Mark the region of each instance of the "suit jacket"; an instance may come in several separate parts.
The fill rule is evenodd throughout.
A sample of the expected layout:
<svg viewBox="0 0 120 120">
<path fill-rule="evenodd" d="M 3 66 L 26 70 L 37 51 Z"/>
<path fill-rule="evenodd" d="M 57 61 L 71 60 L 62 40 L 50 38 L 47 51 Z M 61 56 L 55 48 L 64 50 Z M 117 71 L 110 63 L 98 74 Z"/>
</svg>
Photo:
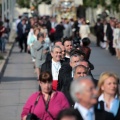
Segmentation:
<svg viewBox="0 0 120 120">
<path fill-rule="evenodd" d="M 110 113 L 103 110 L 101 110 L 95 109 L 95 120 L 114 120 L 114 118 L 113 114 Z M 81 115 L 79 111 L 76 109 L 75 109 L 77 116 L 78 120 L 84 120 Z"/>
<path fill-rule="evenodd" d="M 18 31 L 17 32 L 18 36 L 21 37 L 23 36 L 23 26 L 21 22 L 19 22 L 17 26 Z"/>
<path fill-rule="evenodd" d="M 41 68 L 41 72 L 47 71 L 51 73 L 52 75 L 52 60 L 50 60 L 42 64 Z M 62 62 L 60 61 L 61 62 L 61 66 L 62 66 Z"/>
<path fill-rule="evenodd" d="M 61 91 L 65 85 L 67 87 L 71 82 L 72 78 L 72 73 L 71 75 L 72 71 L 72 67 L 67 63 L 64 63 L 61 67 L 59 71 L 58 80 L 58 88 L 57 89 Z M 66 85 L 67 82 L 67 86 Z"/>
<path fill-rule="evenodd" d="M 117 114 L 114 118 L 114 120 L 120 120 L 120 103 L 119 106 Z M 98 102 L 97 106 L 100 105 L 100 109 L 104 110 L 104 103 L 105 102 L 102 101 Z"/>
<path fill-rule="evenodd" d="M 64 63 L 59 71 L 58 80 L 58 85 L 57 90 L 62 91 L 65 95 L 69 102 L 70 106 L 74 105 L 74 103 L 71 97 L 69 92 L 70 86 L 71 83 L 73 79 L 72 76 L 72 68 L 68 63 Z"/>
<path fill-rule="evenodd" d="M 113 31 L 111 26 L 109 25 L 111 24 L 107 24 L 107 28 L 106 33 L 107 38 L 109 41 L 113 41 Z"/>
</svg>

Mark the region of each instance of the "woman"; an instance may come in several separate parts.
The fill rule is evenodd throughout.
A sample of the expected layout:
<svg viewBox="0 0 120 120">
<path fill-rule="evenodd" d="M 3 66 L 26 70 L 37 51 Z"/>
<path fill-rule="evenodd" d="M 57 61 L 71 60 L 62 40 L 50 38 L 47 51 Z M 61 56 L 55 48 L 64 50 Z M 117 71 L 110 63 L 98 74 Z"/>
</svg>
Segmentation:
<svg viewBox="0 0 120 120">
<path fill-rule="evenodd" d="M 69 107 L 68 101 L 67 100 L 63 93 L 57 91 L 53 91 L 52 88 L 52 75 L 48 72 L 42 72 L 39 77 L 39 84 L 41 87 L 41 91 L 37 92 L 33 94 L 32 95 L 27 101 L 23 108 L 22 115 L 21 113 L 22 120 L 26 120 L 27 116 L 29 113 L 30 112 L 37 116 L 40 120 L 56 120 L 58 113 L 62 110 Z M 36 101 L 37 99 L 37 103 Z"/>
<path fill-rule="evenodd" d="M 120 59 L 119 54 L 119 42 L 120 32 L 119 23 L 116 23 L 116 28 L 114 28 L 113 39 L 113 46 L 115 49 L 116 53 L 116 57 L 119 59 Z"/>
<path fill-rule="evenodd" d="M 98 103 L 98 107 L 99 109 L 103 109 L 109 112 L 113 113 L 113 114 L 115 118 L 115 120 L 120 120 L 120 103 L 118 95 L 118 80 L 119 80 L 117 75 L 113 73 L 107 72 L 105 72 L 101 74 L 100 77 L 98 84 L 99 92 L 99 96 L 100 94 L 98 101 L 99 101 Z"/>
<path fill-rule="evenodd" d="M 81 51 L 84 53 L 85 53 L 85 60 L 87 60 L 88 61 L 90 57 L 91 51 L 90 47 L 89 46 L 91 42 L 89 38 L 83 38 L 82 41 Z"/>
<path fill-rule="evenodd" d="M 80 27 L 80 31 L 79 32 L 81 39 L 88 37 L 86 38 L 88 38 L 90 34 L 90 29 L 88 25 L 86 23 L 85 19 L 83 19 L 82 24 Z M 82 43 L 81 42 L 81 44 L 82 44 Z"/>
</svg>

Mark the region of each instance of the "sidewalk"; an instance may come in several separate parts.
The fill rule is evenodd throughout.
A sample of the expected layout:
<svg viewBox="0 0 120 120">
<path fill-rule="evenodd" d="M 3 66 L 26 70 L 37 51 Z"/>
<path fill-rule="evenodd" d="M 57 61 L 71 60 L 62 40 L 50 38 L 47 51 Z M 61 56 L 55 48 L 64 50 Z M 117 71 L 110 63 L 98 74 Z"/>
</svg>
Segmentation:
<svg viewBox="0 0 120 120">
<path fill-rule="evenodd" d="M 7 43 L 6 44 L 6 53 L 1 53 L 0 51 L 0 56 L 1 56 L 5 59 L 0 59 L 0 81 L 1 83 L 1 79 L 4 73 L 4 71 L 6 67 L 6 65 L 7 63 L 11 52 L 15 41 L 16 34 L 15 30 L 11 30 L 9 37 L 9 39 Z"/>
<path fill-rule="evenodd" d="M 120 78 L 120 60 L 118 60 L 115 56 L 111 56 L 111 53 L 110 55 L 109 51 L 106 50 L 99 47 L 96 47 L 96 37 L 93 35 L 91 35 L 90 38 L 92 42 L 91 47 L 92 50 L 90 58 L 90 62 L 93 64 L 95 68 L 92 72 L 93 76 L 97 79 L 99 78 L 99 76 L 102 72 L 109 71 L 116 73 Z"/>
<path fill-rule="evenodd" d="M 2 81 L 0 85 L 0 120 L 20 120 L 20 116 L 22 109 L 23 106 L 28 97 L 34 92 L 37 91 L 38 87 L 38 86 L 34 72 L 33 66 L 32 64 L 30 55 L 29 55 L 26 53 L 19 53 L 19 49 L 18 46 L 14 45 L 16 46 L 14 47 L 11 55 L 9 58 L 9 60 L 3 77 L 1 81 Z"/>
</svg>

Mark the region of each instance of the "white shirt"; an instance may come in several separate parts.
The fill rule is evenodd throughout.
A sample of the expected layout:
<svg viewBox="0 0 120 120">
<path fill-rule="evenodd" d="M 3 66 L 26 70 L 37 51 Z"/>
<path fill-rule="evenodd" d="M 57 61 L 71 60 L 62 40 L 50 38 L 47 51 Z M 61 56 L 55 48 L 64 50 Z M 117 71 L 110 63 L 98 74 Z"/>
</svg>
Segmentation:
<svg viewBox="0 0 120 120">
<path fill-rule="evenodd" d="M 66 55 L 65 56 L 65 57 L 70 59 L 70 56 Z"/>
<path fill-rule="evenodd" d="M 88 36 L 90 33 L 90 29 L 88 25 L 81 25 L 80 28 L 80 33 L 81 39 L 82 39 L 86 37 L 88 37 Z"/>
<path fill-rule="evenodd" d="M 108 113 L 111 109 L 115 101 L 116 98 L 117 100 L 117 94 L 115 97 L 111 102 L 110 105 L 110 109 L 108 109 L 105 101 L 104 96 L 105 95 L 101 94 L 98 100 L 99 101 L 103 101 L 104 103 L 104 107 L 105 111 L 108 111 Z"/>
<path fill-rule="evenodd" d="M 53 80 L 58 80 L 58 77 L 59 71 L 61 67 L 61 63 L 59 62 L 55 62 L 52 58 L 52 72 Z"/>
<path fill-rule="evenodd" d="M 107 25 L 104 25 L 104 40 L 107 41 L 106 31 L 107 29 Z"/>
<path fill-rule="evenodd" d="M 74 107 L 76 110 L 77 108 L 80 113 L 83 119 L 84 120 L 89 120 L 88 115 L 89 110 L 90 112 L 93 113 L 93 117 L 92 115 L 93 119 L 91 120 L 95 120 L 94 108 L 93 107 L 88 110 L 89 109 L 87 109 L 78 103 L 75 103 Z"/>
</svg>

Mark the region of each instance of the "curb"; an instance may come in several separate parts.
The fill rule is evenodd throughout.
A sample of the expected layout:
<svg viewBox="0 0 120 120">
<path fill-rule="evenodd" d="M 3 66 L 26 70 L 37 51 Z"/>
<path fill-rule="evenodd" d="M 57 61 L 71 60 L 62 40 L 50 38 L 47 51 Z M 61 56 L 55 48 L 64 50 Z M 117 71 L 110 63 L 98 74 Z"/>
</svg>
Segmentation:
<svg viewBox="0 0 120 120">
<path fill-rule="evenodd" d="M 9 59 L 9 55 L 10 56 L 15 43 L 15 39 L 14 41 L 10 42 L 11 44 L 10 49 L 9 47 L 8 52 L 1 64 L 0 71 L 0 84 L 1 82 L 1 78 L 3 77 L 4 73 L 5 70 Z M 8 43 L 8 44 L 9 44 L 10 43 Z M 6 45 L 7 45 L 7 44 L 6 43 Z"/>
</svg>

